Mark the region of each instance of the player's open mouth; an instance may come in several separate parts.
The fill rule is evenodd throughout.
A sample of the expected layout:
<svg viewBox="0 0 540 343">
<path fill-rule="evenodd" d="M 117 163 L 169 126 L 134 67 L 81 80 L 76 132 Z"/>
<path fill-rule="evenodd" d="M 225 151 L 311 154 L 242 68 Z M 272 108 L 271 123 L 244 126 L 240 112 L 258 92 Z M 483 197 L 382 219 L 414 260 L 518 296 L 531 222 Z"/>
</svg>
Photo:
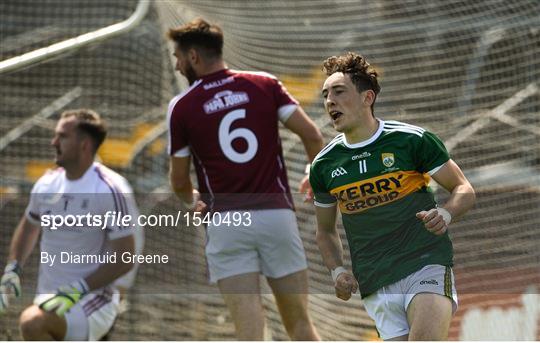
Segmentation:
<svg viewBox="0 0 540 343">
<path fill-rule="evenodd" d="M 340 117 L 343 113 L 338 111 L 332 111 L 329 113 L 331 117 L 334 121 Z"/>
</svg>

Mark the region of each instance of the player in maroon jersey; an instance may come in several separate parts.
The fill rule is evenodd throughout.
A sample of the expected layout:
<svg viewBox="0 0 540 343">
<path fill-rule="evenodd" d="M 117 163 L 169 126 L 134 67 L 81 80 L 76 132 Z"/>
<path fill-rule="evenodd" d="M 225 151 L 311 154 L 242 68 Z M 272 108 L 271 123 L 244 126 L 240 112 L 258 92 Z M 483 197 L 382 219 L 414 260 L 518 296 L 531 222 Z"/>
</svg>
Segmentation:
<svg viewBox="0 0 540 343">
<path fill-rule="evenodd" d="M 169 30 L 169 37 L 175 44 L 176 69 L 189 80 L 190 87 L 170 102 L 168 112 L 170 165 L 170 179 L 172 187 L 187 209 L 202 209 L 205 205 L 208 212 L 220 214 L 221 218 L 240 213 L 244 220 L 240 226 L 211 222 L 207 228 L 208 242 L 206 251 L 211 282 L 216 282 L 233 317 L 238 340 L 263 340 L 264 320 L 258 275 L 265 275 L 273 292 L 286 329 L 292 340 L 319 340 L 318 335 L 307 312 L 307 264 L 294 213 L 294 207 L 288 184 L 278 129 L 278 121 L 299 136 L 311 161 L 323 146 L 322 135 L 314 123 L 275 77 L 266 73 L 229 70 L 222 59 L 223 34 L 220 28 L 201 19 L 196 19 L 183 26 Z M 190 164 L 193 157 L 200 194 L 193 187 L 189 177 Z M 309 182 L 304 177 L 299 191 L 310 193 Z"/>
</svg>

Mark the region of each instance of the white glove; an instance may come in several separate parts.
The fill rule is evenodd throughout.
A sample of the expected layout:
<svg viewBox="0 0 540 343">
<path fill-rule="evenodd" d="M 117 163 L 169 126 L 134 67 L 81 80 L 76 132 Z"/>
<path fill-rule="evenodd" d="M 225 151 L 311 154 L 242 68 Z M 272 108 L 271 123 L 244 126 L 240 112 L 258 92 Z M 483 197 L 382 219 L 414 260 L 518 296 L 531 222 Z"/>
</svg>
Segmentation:
<svg viewBox="0 0 540 343">
<path fill-rule="evenodd" d="M 22 292 L 21 291 L 21 286 L 20 277 L 22 270 L 17 261 L 12 261 L 7 264 L 5 268 L 4 273 L 0 281 L 0 314 L 4 313 L 9 305 L 9 299 L 13 297 L 20 297 Z"/>
</svg>

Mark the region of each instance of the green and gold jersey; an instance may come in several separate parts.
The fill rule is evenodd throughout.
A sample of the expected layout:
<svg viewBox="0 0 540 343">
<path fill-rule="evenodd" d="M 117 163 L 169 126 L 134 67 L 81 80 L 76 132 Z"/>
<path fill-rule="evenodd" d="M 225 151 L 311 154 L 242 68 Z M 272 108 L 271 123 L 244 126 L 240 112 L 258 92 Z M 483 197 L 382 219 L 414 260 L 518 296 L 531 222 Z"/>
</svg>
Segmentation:
<svg viewBox="0 0 540 343">
<path fill-rule="evenodd" d="M 429 264 L 452 265 L 452 244 L 447 234 L 437 236 L 427 231 L 421 221 L 415 217 L 417 212 L 434 208 L 436 204 L 434 197 L 428 186 L 430 176 L 449 160 L 449 155 L 443 144 L 437 136 L 419 127 L 396 121 L 379 121 L 379 127 L 376 133 L 366 141 L 354 144 L 348 144 L 343 134 L 336 136 L 315 158 L 311 166 L 310 180 L 315 196 L 315 206 L 324 207 L 339 206 L 349 244 L 354 274 L 359 283 L 361 294 L 365 297 L 383 287 L 399 280 Z"/>
</svg>

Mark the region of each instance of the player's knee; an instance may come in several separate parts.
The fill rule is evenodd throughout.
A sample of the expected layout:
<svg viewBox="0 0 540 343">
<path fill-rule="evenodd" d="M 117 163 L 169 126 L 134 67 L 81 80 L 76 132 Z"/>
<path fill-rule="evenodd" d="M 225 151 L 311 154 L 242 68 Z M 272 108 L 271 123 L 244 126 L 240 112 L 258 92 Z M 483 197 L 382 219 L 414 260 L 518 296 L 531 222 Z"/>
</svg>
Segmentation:
<svg viewBox="0 0 540 343">
<path fill-rule="evenodd" d="M 414 341 L 441 341 L 448 340 L 448 332 L 444 330 L 438 330 L 440 331 L 434 330 L 427 330 L 425 331 L 421 331 L 411 332 L 409 335 L 409 340 Z"/>
<path fill-rule="evenodd" d="M 295 341 L 305 341 L 307 340 L 312 341 L 319 340 L 315 329 L 307 313 L 305 316 L 297 317 L 295 321 L 286 325 L 286 329 L 291 339 Z"/>
<path fill-rule="evenodd" d="M 416 341 L 434 341 L 447 340 L 450 323 L 444 323 L 432 323 L 432 325 L 413 325 L 409 333 L 409 340 Z"/>
<path fill-rule="evenodd" d="M 20 330 L 22 337 L 26 340 L 41 337 L 46 328 L 46 314 L 36 306 L 31 306 L 23 311 L 20 317 L 19 324 Z"/>
<path fill-rule="evenodd" d="M 308 321 L 303 321 L 300 323 L 301 324 L 296 326 L 294 331 L 291 336 L 292 336 L 291 339 L 295 341 L 316 341 L 320 340 L 320 339 L 315 329 L 310 320 L 306 320 Z"/>
</svg>

